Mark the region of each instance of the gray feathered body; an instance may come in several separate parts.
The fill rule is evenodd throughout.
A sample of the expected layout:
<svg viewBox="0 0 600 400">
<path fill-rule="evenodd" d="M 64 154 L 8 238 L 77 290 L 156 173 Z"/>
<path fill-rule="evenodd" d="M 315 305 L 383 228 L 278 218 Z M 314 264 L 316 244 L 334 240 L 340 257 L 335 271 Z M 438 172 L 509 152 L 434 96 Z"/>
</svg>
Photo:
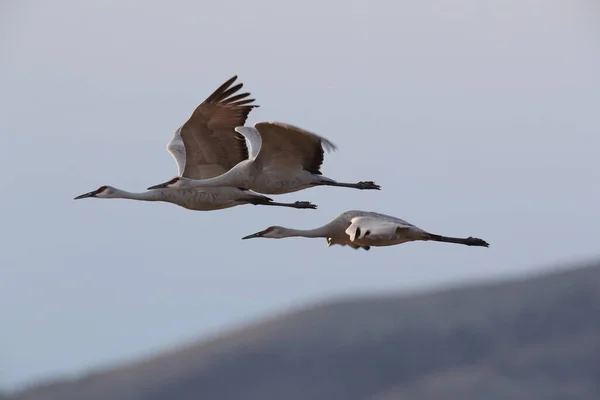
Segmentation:
<svg viewBox="0 0 600 400">
<path fill-rule="evenodd" d="M 263 166 L 254 161 L 246 160 L 235 166 L 229 173 L 232 178 L 235 182 L 239 182 L 241 187 L 246 187 L 256 192 L 266 194 L 284 194 L 299 191 L 314 186 L 314 183 L 319 181 L 319 177 L 305 170 L 300 166 L 270 166 L 272 165 Z"/>
<path fill-rule="evenodd" d="M 207 188 L 199 189 L 200 188 L 157 189 L 152 191 L 156 193 L 156 201 L 161 201 L 175 204 L 190 210 L 207 211 L 223 209 L 233 207 L 238 205 L 251 203 L 252 200 L 264 200 L 268 202 L 269 198 L 252 192 L 235 188 L 223 187 L 217 188 Z"/>
<path fill-rule="evenodd" d="M 355 210 L 350 210 L 341 214 L 323 227 L 328 234 L 327 241 L 329 246 L 336 244 L 344 246 L 346 245 L 356 248 L 368 248 L 372 246 L 389 246 L 403 243 L 415 240 L 421 240 L 426 239 L 429 234 L 425 231 L 406 221 L 395 217 L 375 212 Z M 375 224 L 384 225 L 385 229 L 381 232 L 352 240 L 346 231 L 353 223 L 353 219 L 361 217 L 371 220 Z M 363 228 L 363 235 L 365 231 Z"/>
</svg>

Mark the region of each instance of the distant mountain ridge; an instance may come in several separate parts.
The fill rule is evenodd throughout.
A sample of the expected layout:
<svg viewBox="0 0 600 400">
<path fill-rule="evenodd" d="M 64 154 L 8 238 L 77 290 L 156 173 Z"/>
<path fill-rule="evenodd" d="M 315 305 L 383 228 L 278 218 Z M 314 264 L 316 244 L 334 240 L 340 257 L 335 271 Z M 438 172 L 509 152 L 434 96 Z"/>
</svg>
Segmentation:
<svg viewBox="0 0 600 400">
<path fill-rule="evenodd" d="M 437 292 L 405 296 L 391 295 L 337 301 L 311 307 L 250 326 L 212 340 L 186 346 L 134 364 L 92 374 L 81 379 L 50 383 L 26 390 L 13 398 L 18 400 L 175 399 L 235 399 L 336 400 L 371 399 L 376 400 L 411 399 L 600 399 L 600 261 L 584 267 L 558 271 L 519 280 L 442 290 Z"/>
</svg>

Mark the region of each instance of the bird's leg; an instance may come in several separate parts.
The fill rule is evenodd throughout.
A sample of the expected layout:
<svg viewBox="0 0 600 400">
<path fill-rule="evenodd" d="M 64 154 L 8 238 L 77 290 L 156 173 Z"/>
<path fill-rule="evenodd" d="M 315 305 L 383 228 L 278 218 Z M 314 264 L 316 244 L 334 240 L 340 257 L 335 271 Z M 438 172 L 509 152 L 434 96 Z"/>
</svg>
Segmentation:
<svg viewBox="0 0 600 400">
<path fill-rule="evenodd" d="M 466 238 L 458 238 L 450 237 L 434 234 L 428 234 L 427 240 L 431 240 L 441 242 L 461 244 L 469 246 L 474 246 L 489 247 L 489 243 L 479 238 L 470 237 Z"/>
<path fill-rule="evenodd" d="M 317 205 L 314 204 L 307 201 L 297 201 L 293 203 L 280 203 L 272 201 L 264 205 L 271 205 L 288 207 L 300 209 L 317 209 Z"/>
<path fill-rule="evenodd" d="M 287 207 L 301 209 L 317 209 L 317 205 L 311 203 L 307 201 L 297 201 L 293 203 L 284 203 L 276 202 L 269 200 L 253 199 L 253 200 L 246 201 L 250 204 L 257 205 L 276 206 Z"/>
<path fill-rule="evenodd" d="M 316 182 L 315 185 L 331 186 L 352 188 L 362 190 L 379 190 L 382 188 L 376 184 L 372 181 L 361 181 L 357 183 L 347 183 L 339 182 L 331 180 L 322 180 L 324 181 Z"/>
</svg>

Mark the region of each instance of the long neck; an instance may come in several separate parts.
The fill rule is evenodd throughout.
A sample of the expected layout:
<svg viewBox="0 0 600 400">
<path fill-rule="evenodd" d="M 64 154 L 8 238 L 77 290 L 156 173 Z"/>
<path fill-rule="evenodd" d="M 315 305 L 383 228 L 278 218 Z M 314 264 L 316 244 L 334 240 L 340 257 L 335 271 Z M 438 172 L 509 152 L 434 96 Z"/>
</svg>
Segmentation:
<svg viewBox="0 0 600 400">
<path fill-rule="evenodd" d="M 119 189 L 114 189 L 114 191 L 110 198 L 117 198 L 137 200 L 144 201 L 164 201 L 163 190 L 152 190 L 144 192 L 138 193 L 130 192 Z"/>
<path fill-rule="evenodd" d="M 326 227 L 328 226 L 323 226 L 313 229 L 304 230 L 298 229 L 284 228 L 282 237 L 304 237 L 309 238 L 328 237 L 328 233 Z"/>
</svg>

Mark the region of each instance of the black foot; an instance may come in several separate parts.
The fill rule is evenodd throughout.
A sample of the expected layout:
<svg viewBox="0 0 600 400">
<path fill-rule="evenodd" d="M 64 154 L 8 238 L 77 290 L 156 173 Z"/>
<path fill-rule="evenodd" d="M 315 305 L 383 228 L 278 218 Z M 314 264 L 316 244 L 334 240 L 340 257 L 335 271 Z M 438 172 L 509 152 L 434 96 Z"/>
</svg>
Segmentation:
<svg viewBox="0 0 600 400">
<path fill-rule="evenodd" d="M 293 203 L 295 208 L 302 209 L 317 209 L 317 205 L 311 203 L 307 201 L 295 201 L 297 202 Z"/>
<path fill-rule="evenodd" d="M 469 246 L 474 246 L 489 247 L 489 243 L 479 238 L 469 237 L 465 240 L 465 244 Z"/>
<path fill-rule="evenodd" d="M 361 190 L 380 190 L 381 188 L 380 186 L 376 184 L 372 181 L 362 181 L 357 183 L 357 188 Z"/>
</svg>

